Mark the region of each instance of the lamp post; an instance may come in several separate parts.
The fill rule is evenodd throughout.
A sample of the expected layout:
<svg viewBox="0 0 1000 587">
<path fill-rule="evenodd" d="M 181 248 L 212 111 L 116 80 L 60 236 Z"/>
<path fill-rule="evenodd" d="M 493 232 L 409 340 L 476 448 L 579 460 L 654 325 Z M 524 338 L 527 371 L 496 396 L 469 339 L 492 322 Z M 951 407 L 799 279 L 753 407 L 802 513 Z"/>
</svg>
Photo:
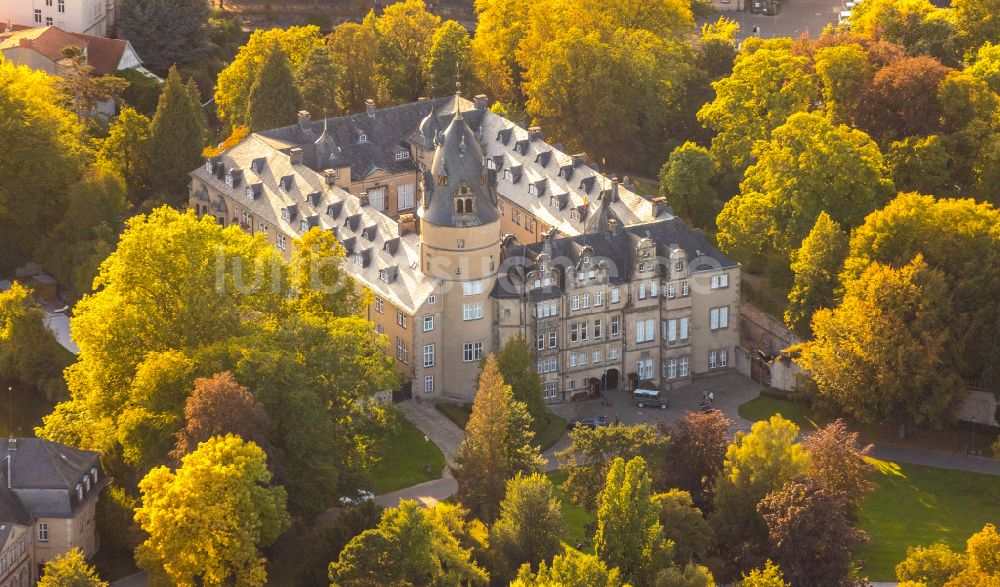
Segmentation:
<svg viewBox="0 0 1000 587">
<path fill-rule="evenodd" d="M 430 476 L 431 469 L 429 461 L 429 446 L 430 440 L 428 435 L 425 435 L 424 438 L 425 442 L 424 447 L 424 460 L 423 469 L 425 476 Z"/>
<path fill-rule="evenodd" d="M 8 385 L 8 395 L 9 403 L 8 408 L 9 426 L 8 430 L 10 438 L 14 436 L 13 421 L 13 398 L 12 385 Z"/>
</svg>

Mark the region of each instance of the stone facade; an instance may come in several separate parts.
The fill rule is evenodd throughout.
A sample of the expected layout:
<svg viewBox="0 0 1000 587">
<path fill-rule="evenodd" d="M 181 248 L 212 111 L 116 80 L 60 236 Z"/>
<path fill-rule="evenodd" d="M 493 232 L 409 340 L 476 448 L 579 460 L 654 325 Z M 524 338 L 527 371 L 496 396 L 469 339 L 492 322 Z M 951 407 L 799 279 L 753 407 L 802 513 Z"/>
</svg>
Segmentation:
<svg viewBox="0 0 1000 587">
<path fill-rule="evenodd" d="M 289 258 L 293 239 L 312 228 L 333 231 L 348 253 L 344 267 L 375 296 L 366 314 L 418 396 L 472 399 L 480 360 L 518 332 L 533 341 L 544 338 L 537 356 L 550 401 L 562 400 L 588 388 L 626 386 L 630 380 L 647 379 L 664 388 L 731 366 L 738 341 L 739 267 L 672 215 L 663 201 L 647 201 L 588 165 L 584 154 L 567 155 L 543 140 L 540 128 L 524 129 L 487 110 L 484 96 L 471 102 L 455 97 L 413 103 L 319 122 L 302 112 L 297 125 L 254 134 L 192 173 L 190 205 L 197 213 L 261 234 Z M 549 286 L 528 288 L 523 276 L 544 264 Z M 415 184 L 413 209 L 400 202 L 400 186 Z M 373 205 L 372 190 L 386 188 Z"/>
</svg>

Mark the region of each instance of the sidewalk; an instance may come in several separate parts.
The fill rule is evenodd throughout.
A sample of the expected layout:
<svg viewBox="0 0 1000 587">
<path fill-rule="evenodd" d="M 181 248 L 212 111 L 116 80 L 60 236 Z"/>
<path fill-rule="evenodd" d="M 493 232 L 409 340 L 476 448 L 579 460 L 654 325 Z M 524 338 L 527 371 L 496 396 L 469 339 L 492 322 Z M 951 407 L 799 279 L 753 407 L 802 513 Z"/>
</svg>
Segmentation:
<svg viewBox="0 0 1000 587">
<path fill-rule="evenodd" d="M 464 437 L 464 431 L 457 426 L 436 408 L 433 403 L 425 401 L 419 402 L 411 399 L 397 404 L 407 419 L 428 436 L 438 447 L 444 455 L 446 464 L 444 475 L 450 477 L 450 467 L 454 466 L 455 462 L 454 458 Z"/>
<path fill-rule="evenodd" d="M 1000 475 L 1000 461 L 986 457 L 974 456 L 883 444 L 874 445 L 870 455 L 881 460 L 939 468 L 944 469 L 957 470 L 990 475 Z"/>
</svg>

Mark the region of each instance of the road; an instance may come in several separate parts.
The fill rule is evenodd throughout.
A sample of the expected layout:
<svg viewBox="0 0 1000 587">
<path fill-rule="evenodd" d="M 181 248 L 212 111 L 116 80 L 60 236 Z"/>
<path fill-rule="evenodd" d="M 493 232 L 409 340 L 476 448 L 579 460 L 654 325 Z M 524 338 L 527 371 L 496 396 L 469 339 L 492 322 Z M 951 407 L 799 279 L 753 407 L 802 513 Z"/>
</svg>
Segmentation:
<svg viewBox="0 0 1000 587">
<path fill-rule="evenodd" d="M 814 38 L 818 36 L 826 25 L 836 23 L 843 4 L 842 0 L 784 0 L 781 9 L 776 16 L 761 15 L 743 11 L 722 11 L 718 14 L 739 22 L 740 28 L 739 40 L 742 41 L 751 35 L 753 26 L 759 26 L 759 36 L 763 38 L 786 37 L 796 38 L 804 33 Z M 714 20 L 718 17 L 714 15 L 710 18 Z"/>
</svg>

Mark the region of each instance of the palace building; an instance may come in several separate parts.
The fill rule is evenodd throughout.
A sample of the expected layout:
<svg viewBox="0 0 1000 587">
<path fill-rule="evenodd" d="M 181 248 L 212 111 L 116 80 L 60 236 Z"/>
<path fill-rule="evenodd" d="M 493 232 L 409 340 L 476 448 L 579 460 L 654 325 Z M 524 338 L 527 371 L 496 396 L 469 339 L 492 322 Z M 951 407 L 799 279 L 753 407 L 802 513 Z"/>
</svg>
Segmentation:
<svg viewBox="0 0 1000 587">
<path fill-rule="evenodd" d="M 602 174 L 581 154 L 567 154 L 545 141 L 540 128 L 525 129 L 490 111 L 484 95 L 469 102 L 457 95 L 377 110 L 371 101 L 364 113 L 316 121 L 303 111 L 296 125 L 253 134 L 191 173 L 190 206 L 198 213 L 264 237 L 288 258 L 292 240 L 314 228 L 331 231 L 346 250 L 345 269 L 375 295 L 367 313 L 417 395 L 469 399 L 474 396 L 479 360 L 519 333 L 532 342 L 548 401 L 561 401 L 581 393 L 632 386 L 646 380 L 664 389 L 688 383 L 695 377 L 731 368 L 738 345 L 739 266 L 719 252 L 700 232 L 686 227 L 660 198 L 648 200 Z"/>
</svg>

